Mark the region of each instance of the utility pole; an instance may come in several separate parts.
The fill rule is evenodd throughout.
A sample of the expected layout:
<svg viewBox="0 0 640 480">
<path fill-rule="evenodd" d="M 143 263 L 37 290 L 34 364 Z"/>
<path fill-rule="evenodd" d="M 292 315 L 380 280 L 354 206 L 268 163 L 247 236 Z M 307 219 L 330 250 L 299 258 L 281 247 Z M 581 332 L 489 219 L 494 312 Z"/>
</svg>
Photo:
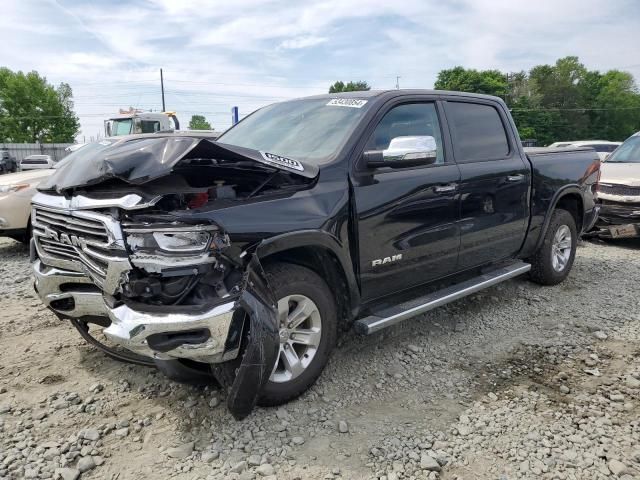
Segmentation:
<svg viewBox="0 0 640 480">
<path fill-rule="evenodd" d="M 402 77 L 400 76 L 396 76 L 396 89 L 400 90 L 399 89 L 399 79 Z"/>
<path fill-rule="evenodd" d="M 161 67 L 160 72 L 161 87 L 162 101 L 162 110 L 163 112 L 166 111 L 165 106 L 164 84 L 163 81 L 163 71 Z"/>
</svg>

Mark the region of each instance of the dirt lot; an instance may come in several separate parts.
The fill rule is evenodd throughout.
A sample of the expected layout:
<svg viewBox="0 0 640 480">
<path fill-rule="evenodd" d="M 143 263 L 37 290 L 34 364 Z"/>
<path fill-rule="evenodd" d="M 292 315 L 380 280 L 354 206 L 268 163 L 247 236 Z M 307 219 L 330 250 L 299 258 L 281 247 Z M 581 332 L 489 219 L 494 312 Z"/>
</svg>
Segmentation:
<svg viewBox="0 0 640 480">
<path fill-rule="evenodd" d="M 580 246 L 573 272 L 564 284 L 545 289 L 520 278 L 386 331 L 366 338 L 345 334 L 318 384 L 301 398 L 279 409 L 258 409 L 245 421 L 236 423 L 224 408 L 224 393 L 171 383 L 150 369 L 116 363 L 94 350 L 69 326 L 44 309 L 32 291 L 27 249 L 12 240 L 0 240 L 0 478 L 129 479 L 152 478 L 203 479 L 303 479 L 358 478 L 401 479 L 499 479 L 528 478 L 561 479 L 640 478 L 640 289 L 640 242 L 585 243 Z"/>
</svg>

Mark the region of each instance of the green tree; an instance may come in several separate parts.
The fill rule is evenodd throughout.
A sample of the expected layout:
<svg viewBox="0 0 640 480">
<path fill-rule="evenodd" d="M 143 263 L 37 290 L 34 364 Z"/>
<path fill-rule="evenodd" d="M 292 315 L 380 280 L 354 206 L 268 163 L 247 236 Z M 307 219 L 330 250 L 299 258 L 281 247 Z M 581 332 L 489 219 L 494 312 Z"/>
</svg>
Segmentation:
<svg viewBox="0 0 640 480">
<path fill-rule="evenodd" d="M 355 81 L 357 82 L 350 81 L 346 84 L 341 81 L 336 81 L 329 89 L 329 93 L 335 93 L 357 91 L 367 91 L 371 89 L 367 82 L 363 81 Z"/>
<path fill-rule="evenodd" d="M 592 125 L 594 137 L 601 137 L 605 139 L 613 139 L 622 140 L 640 129 L 640 95 L 632 75 L 618 70 L 611 70 L 602 75 L 599 79 L 599 88 L 593 104 L 596 109 L 592 113 Z"/>
<path fill-rule="evenodd" d="M 640 129 L 640 95 L 633 76 L 626 72 L 612 70 L 604 73 L 588 70 L 574 55 L 556 60 L 555 65 L 537 65 L 528 72 L 521 71 L 504 74 L 495 70 L 480 71 L 459 67 L 441 71 L 435 84 L 435 88 L 497 95 L 504 99 L 511 111 L 521 137 L 537 139 L 540 146 L 559 141 L 589 139 L 622 140 Z"/>
<path fill-rule="evenodd" d="M 191 119 L 189 123 L 189 130 L 212 130 L 211 124 L 207 121 L 205 117 L 201 115 L 192 115 Z"/>
<path fill-rule="evenodd" d="M 26 74 L 20 71 L 14 72 L 7 68 L 0 66 L 0 141 L 20 143 L 24 142 L 65 143 L 73 142 L 79 130 L 80 126 L 78 118 L 74 112 L 72 89 L 67 83 L 61 83 L 57 88 L 47 82 L 46 78 L 33 71 Z"/>
<path fill-rule="evenodd" d="M 507 76 L 503 73 L 497 70 L 484 70 L 480 71 L 473 69 L 466 69 L 459 66 L 454 68 L 446 70 L 442 70 L 439 74 L 435 83 L 435 88 L 441 90 L 450 90 L 485 94 L 498 96 L 504 98 L 507 92 Z"/>
</svg>

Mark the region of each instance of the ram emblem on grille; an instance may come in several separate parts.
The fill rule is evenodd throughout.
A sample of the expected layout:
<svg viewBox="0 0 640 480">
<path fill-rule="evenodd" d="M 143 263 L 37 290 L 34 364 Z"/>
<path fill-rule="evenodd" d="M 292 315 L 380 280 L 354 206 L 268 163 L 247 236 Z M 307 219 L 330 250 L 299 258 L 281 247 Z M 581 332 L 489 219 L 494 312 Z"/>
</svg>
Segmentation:
<svg viewBox="0 0 640 480">
<path fill-rule="evenodd" d="M 62 244 L 83 248 L 86 246 L 86 241 L 82 238 L 72 234 L 60 233 L 48 227 L 44 227 L 44 237 L 49 238 Z"/>
</svg>

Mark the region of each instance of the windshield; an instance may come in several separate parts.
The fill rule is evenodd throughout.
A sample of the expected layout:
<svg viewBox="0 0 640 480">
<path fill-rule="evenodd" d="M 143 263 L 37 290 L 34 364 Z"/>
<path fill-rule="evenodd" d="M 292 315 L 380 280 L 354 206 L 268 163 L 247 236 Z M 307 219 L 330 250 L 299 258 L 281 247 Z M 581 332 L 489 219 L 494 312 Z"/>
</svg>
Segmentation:
<svg viewBox="0 0 640 480">
<path fill-rule="evenodd" d="M 270 105 L 259 110 L 249 116 L 218 138 L 218 142 L 276 154 L 311 164 L 318 165 L 332 160 L 345 142 L 368 107 L 364 99 L 324 99 L 297 100 Z"/>
<path fill-rule="evenodd" d="M 636 135 L 629 138 L 620 146 L 606 159 L 606 163 L 640 163 L 640 135 Z"/>
<path fill-rule="evenodd" d="M 96 153 L 106 149 L 115 143 L 114 141 L 107 140 L 103 140 L 98 142 L 89 143 L 74 151 L 69 154 L 63 159 L 55 164 L 53 168 L 57 169 L 69 163 L 75 159 L 82 159 L 78 161 L 81 161 L 92 156 Z"/>
<path fill-rule="evenodd" d="M 125 119 L 114 119 L 106 121 L 106 132 L 107 136 L 111 136 L 128 135 L 132 133 L 132 123 L 133 123 L 131 118 L 127 118 Z"/>
</svg>

